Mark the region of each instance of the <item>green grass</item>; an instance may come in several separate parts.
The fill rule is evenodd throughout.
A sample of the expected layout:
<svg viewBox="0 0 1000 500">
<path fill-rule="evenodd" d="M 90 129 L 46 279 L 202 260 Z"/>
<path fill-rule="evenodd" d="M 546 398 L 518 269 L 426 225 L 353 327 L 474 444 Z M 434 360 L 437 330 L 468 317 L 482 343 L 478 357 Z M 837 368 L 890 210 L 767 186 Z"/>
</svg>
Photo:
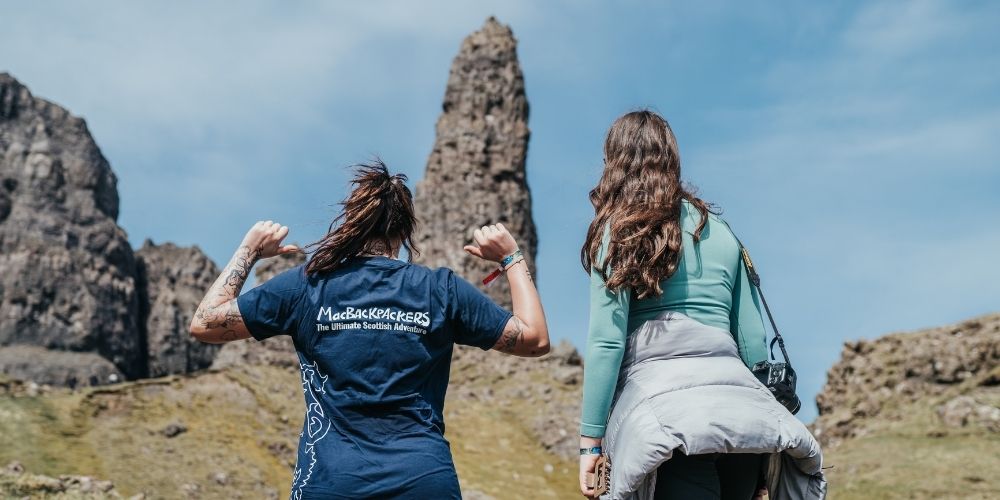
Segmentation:
<svg viewBox="0 0 1000 500">
<path fill-rule="evenodd" d="M 826 472 L 830 483 L 830 497 L 834 499 L 917 499 L 930 498 L 993 499 L 1000 498 L 1000 434 L 990 432 L 981 427 L 945 428 L 933 410 L 938 404 L 959 393 L 976 390 L 979 398 L 986 399 L 991 392 L 968 385 L 955 388 L 946 395 L 893 409 L 882 418 L 869 423 L 865 435 L 848 440 L 833 448 L 825 450 L 825 465 L 835 467 Z"/>
<path fill-rule="evenodd" d="M 182 377 L 172 377 L 75 392 L 57 390 L 43 396 L 0 396 L 0 466 L 17 459 L 30 472 L 52 476 L 65 474 L 88 475 L 113 481 L 119 493 L 126 496 L 144 492 L 151 498 L 181 498 L 183 484 L 196 485 L 200 498 L 263 498 L 269 495 L 287 496 L 302 413 L 302 395 L 297 371 L 267 366 L 246 366 Z M 470 367 L 457 369 L 458 386 L 451 389 L 446 406 L 447 433 L 464 490 L 474 490 L 499 498 L 578 499 L 575 460 L 550 453 L 541 447 L 531 426 L 536 417 L 579 400 L 579 386 L 556 385 L 540 371 L 516 371 L 500 376 Z M 1000 498 L 1000 435 L 979 428 L 945 429 L 933 409 L 951 395 L 893 408 L 867 424 L 866 434 L 825 450 L 831 499 L 962 498 Z M 8 477 L 0 479 L 0 495 L 19 495 L 38 482 L 26 477 L 29 486 L 15 486 Z M 187 431 L 171 439 L 164 436 L 161 429 L 173 422 L 183 422 Z M 969 386 L 955 387 L 955 393 L 976 389 L 979 398 L 992 398 L 993 390 Z M 228 476 L 225 484 L 218 484 L 211 476 L 220 471 Z"/>
<path fill-rule="evenodd" d="M 266 366 L 251 366 L 184 377 L 169 377 L 76 392 L 57 390 L 43 396 L 0 396 L 0 466 L 18 459 L 30 473 L 58 476 L 63 474 L 86 475 L 112 481 L 121 495 L 146 493 L 148 498 L 181 498 L 183 484 L 196 485 L 199 498 L 264 498 L 270 495 L 288 496 L 302 414 L 302 398 L 298 371 Z M 575 498 L 575 464 L 546 452 L 520 423 L 525 415 L 541 410 L 518 401 L 508 404 L 448 400 L 448 433 L 463 488 L 480 491 L 498 498 Z M 182 422 L 188 430 L 170 439 L 162 434 L 162 429 L 173 422 Z M 0 496 L 24 493 L 12 484 L 0 485 Z M 229 477 L 223 485 L 211 477 L 220 471 Z M 552 464 L 552 472 L 545 473 L 545 464 Z"/>
<path fill-rule="evenodd" d="M 896 435 L 877 435 L 852 440 L 827 452 L 826 463 L 835 467 L 826 472 L 831 485 L 830 497 L 834 499 L 970 498 L 1000 498 L 1000 437 L 977 435 L 935 437 Z"/>
<path fill-rule="evenodd" d="M 523 417 L 527 412 L 522 403 L 516 401 L 508 405 L 486 404 L 479 402 L 464 403 L 461 408 L 449 408 L 447 437 L 452 444 L 452 451 L 463 489 L 475 489 L 498 498 L 578 499 L 576 462 L 556 456 L 543 450 L 528 430 L 522 426 Z"/>
<path fill-rule="evenodd" d="M 222 373 L 207 373 L 194 377 L 167 378 L 75 393 L 60 390 L 42 397 L 0 397 L 0 427 L 0 440 L 11 445 L 0 447 L 0 463 L 18 459 L 29 472 L 54 476 L 63 474 L 86 475 L 112 480 L 121 494 L 147 493 L 150 498 L 177 497 L 183 484 L 196 484 L 203 498 L 232 498 L 235 490 L 255 498 L 272 491 L 287 496 L 291 473 L 290 463 L 270 451 L 276 447 L 293 450 L 298 435 L 300 395 L 297 373 L 266 367 Z M 183 422 L 188 431 L 169 439 L 160 431 L 172 422 Z M 219 484 L 210 477 L 219 471 L 229 475 L 226 484 Z M 250 378 L 265 377 L 270 381 L 249 390 Z M 271 386 L 276 390 L 261 398 L 253 392 Z"/>
</svg>

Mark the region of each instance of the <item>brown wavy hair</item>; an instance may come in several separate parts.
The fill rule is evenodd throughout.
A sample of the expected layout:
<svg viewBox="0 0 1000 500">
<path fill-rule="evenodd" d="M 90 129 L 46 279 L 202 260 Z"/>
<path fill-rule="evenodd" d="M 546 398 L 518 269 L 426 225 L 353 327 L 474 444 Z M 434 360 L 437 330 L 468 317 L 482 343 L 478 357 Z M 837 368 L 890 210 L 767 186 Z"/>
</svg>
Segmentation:
<svg viewBox="0 0 1000 500">
<path fill-rule="evenodd" d="M 406 249 L 409 256 L 420 253 L 411 238 L 417 223 L 411 191 L 406 185 L 407 177 L 403 174 L 391 175 L 382 160 L 376 159 L 371 162 L 355 165 L 356 170 L 352 182 L 352 191 L 346 200 L 341 203 L 343 210 L 332 222 L 325 237 L 309 246 L 316 249 L 306 267 L 306 273 L 313 274 L 330 272 L 339 268 L 348 259 L 363 254 L 387 254 L 401 246 Z"/>
<path fill-rule="evenodd" d="M 581 251 L 581 263 L 588 273 L 594 268 L 598 269 L 610 290 L 631 289 L 638 299 L 662 294 L 660 283 L 675 273 L 682 253 L 681 202 L 688 199 L 701 214 L 701 219 L 693 235 L 695 243 L 699 241 L 711 208 L 683 185 L 680 176 L 681 164 L 677 141 L 667 121 L 661 115 L 649 110 L 629 112 L 615 120 L 608 131 L 604 145 L 605 167 L 599 183 L 590 192 L 590 200 L 595 210 L 595 216 L 589 227 L 585 243 Z M 603 262 L 598 262 L 598 255 L 605 229 L 610 226 L 610 242 Z"/>
</svg>

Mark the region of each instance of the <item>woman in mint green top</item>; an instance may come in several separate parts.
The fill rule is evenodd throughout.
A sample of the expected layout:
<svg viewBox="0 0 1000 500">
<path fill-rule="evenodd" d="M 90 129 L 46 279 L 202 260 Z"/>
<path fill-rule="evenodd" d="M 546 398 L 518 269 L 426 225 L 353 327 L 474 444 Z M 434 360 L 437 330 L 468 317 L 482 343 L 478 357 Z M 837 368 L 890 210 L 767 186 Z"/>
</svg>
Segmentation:
<svg viewBox="0 0 1000 500">
<path fill-rule="evenodd" d="M 680 179 L 680 162 L 676 139 L 665 119 L 649 110 L 625 114 L 612 124 L 604 144 L 605 168 L 600 181 L 589 195 L 596 210 L 581 255 L 584 267 L 590 274 L 590 326 L 586 352 L 581 425 L 580 491 L 587 497 L 595 493 L 587 486 L 586 475 L 593 470 L 607 426 L 627 347 L 644 348 L 630 344 L 630 334 L 645 326 L 670 324 L 662 319 L 678 312 L 684 319 L 688 334 L 677 330 L 657 338 L 682 343 L 690 339 L 696 346 L 702 340 L 677 335 L 706 335 L 715 339 L 717 346 L 720 332 L 730 332 L 736 345 L 731 354 L 693 351 L 692 356 L 738 356 L 748 366 L 766 358 L 765 332 L 756 294 L 742 264 L 739 244 L 727 225 L 700 199 L 684 187 Z M 656 475 L 654 499 L 690 498 L 749 499 L 758 489 L 762 456 L 752 452 L 739 452 L 688 456 L 676 452 L 658 468 L 645 473 Z M 636 437 L 642 430 L 614 428 L 616 441 L 625 432 L 625 441 Z M 677 363 L 669 361 L 664 373 L 685 373 Z M 757 382 L 748 371 L 751 399 L 759 395 L 752 386 Z M 713 400 L 713 404 L 730 405 L 728 401 Z M 665 388 L 678 380 L 661 382 Z M 711 388 L 699 394 L 717 394 Z M 740 427 L 738 406 L 735 427 Z M 685 425 L 674 421 L 662 425 Z M 612 466 L 613 475 L 623 473 Z"/>
<path fill-rule="evenodd" d="M 741 259 L 739 245 L 729 228 L 716 214 L 710 214 L 698 244 L 694 243 L 692 235 L 700 220 L 697 210 L 686 200 L 681 203 L 682 254 L 674 274 L 661 283 L 662 295 L 636 300 L 628 288 L 613 293 L 605 285 L 605 280 L 598 269 L 592 268 L 590 275 L 590 322 L 586 353 L 583 406 L 580 435 L 596 438 L 603 437 L 627 337 L 639 325 L 665 311 L 677 311 L 702 323 L 730 331 L 736 339 L 741 358 L 748 367 L 766 358 L 766 335 L 756 290 L 750 282 Z M 603 263 L 609 241 L 609 231 L 605 230 L 598 259 Z"/>
</svg>

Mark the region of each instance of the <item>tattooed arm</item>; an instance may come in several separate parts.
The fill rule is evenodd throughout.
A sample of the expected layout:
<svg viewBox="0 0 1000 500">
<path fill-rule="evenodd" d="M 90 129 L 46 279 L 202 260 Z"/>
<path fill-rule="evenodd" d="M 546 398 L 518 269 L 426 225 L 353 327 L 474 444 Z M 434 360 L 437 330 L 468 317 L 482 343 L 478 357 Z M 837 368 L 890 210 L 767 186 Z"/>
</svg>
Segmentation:
<svg viewBox="0 0 1000 500">
<path fill-rule="evenodd" d="M 493 348 L 504 353 L 525 357 L 541 356 L 549 352 L 549 341 L 546 321 L 539 295 L 535 287 L 526 263 L 523 259 L 509 268 L 505 274 L 509 282 L 513 307 L 513 314 Z M 513 238 L 501 223 L 476 230 L 474 235 L 477 245 L 466 246 L 465 251 L 482 259 L 499 262 L 505 257 L 514 253 L 518 248 Z"/>
<path fill-rule="evenodd" d="M 220 275 L 202 300 L 192 319 L 189 329 L 191 335 L 204 343 L 220 343 L 249 338 L 250 334 L 245 325 L 236 300 L 253 266 L 258 260 L 285 253 L 295 252 L 299 249 L 292 245 L 281 246 L 282 240 L 288 235 L 288 227 L 269 221 L 257 223 L 248 231 L 241 244 Z"/>
</svg>

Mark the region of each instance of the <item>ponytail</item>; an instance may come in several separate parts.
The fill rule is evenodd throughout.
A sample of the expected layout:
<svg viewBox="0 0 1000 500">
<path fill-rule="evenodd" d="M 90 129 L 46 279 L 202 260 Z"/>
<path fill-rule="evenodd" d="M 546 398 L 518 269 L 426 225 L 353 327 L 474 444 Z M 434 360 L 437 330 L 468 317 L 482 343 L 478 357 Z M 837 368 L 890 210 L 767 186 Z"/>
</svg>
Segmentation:
<svg viewBox="0 0 1000 500">
<path fill-rule="evenodd" d="M 343 210 L 333 221 L 325 238 L 308 246 L 316 249 L 306 266 L 306 273 L 311 274 L 326 273 L 336 270 L 348 259 L 364 253 L 380 254 L 390 252 L 394 246 L 403 246 L 409 255 L 420 254 L 411 239 L 416 223 L 411 190 L 406 185 L 407 177 L 403 174 L 390 175 L 387 167 L 380 159 L 371 162 L 358 165 L 352 184 L 352 191 L 348 198 L 341 203 Z"/>
</svg>

